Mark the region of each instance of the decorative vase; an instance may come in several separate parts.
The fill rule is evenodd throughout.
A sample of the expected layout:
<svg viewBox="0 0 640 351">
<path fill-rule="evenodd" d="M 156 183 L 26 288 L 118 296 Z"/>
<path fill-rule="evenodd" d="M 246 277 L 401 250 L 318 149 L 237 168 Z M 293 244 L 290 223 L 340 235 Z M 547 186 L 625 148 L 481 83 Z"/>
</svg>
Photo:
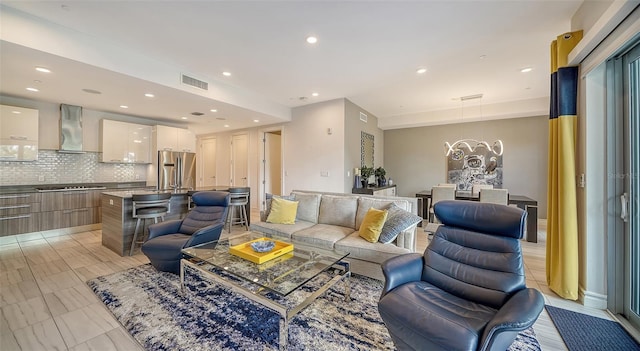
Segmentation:
<svg viewBox="0 0 640 351">
<path fill-rule="evenodd" d="M 354 188 L 356 188 L 357 189 L 362 188 L 363 183 L 361 177 L 358 175 L 356 175 L 354 181 Z"/>
<path fill-rule="evenodd" d="M 378 187 L 381 187 L 386 186 L 386 178 L 384 176 L 380 176 L 378 179 Z"/>
<path fill-rule="evenodd" d="M 368 179 L 362 179 L 361 182 L 362 182 L 362 186 L 363 188 L 367 188 L 368 186 Z"/>
</svg>

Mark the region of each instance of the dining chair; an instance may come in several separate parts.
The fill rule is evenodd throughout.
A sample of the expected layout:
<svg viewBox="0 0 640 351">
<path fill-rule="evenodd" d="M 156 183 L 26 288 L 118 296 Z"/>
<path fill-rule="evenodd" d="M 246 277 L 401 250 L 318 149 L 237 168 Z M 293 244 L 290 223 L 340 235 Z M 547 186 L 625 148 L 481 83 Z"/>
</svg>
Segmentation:
<svg viewBox="0 0 640 351">
<path fill-rule="evenodd" d="M 479 200 L 480 202 L 497 204 L 508 205 L 508 189 L 480 189 L 480 195 Z"/>
<path fill-rule="evenodd" d="M 439 183 L 438 186 L 449 187 L 454 187 L 452 188 L 457 189 L 457 184 L 449 183 Z"/>
<path fill-rule="evenodd" d="M 431 194 L 431 203 L 429 211 L 429 222 L 434 223 L 440 223 L 440 222 L 435 215 L 433 211 L 433 207 L 437 202 L 445 200 L 455 200 L 455 194 L 456 188 L 449 185 L 444 186 L 436 186 L 432 187 Z M 450 184 L 455 185 L 456 184 Z"/>
<path fill-rule="evenodd" d="M 472 195 L 478 195 L 481 190 L 484 189 L 493 189 L 493 185 L 489 184 L 473 184 L 472 187 Z"/>
</svg>

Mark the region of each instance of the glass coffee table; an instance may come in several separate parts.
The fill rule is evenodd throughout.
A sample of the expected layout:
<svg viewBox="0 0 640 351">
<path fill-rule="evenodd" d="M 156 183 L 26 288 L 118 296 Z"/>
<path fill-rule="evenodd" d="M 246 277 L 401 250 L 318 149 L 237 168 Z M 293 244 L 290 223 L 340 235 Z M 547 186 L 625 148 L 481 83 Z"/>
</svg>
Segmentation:
<svg viewBox="0 0 640 351">
<path fill-rule="evenodd" d="M 348 262 L 343 260 L 349 253 L 324 252 L 298 248 L 293 243 L 293 250 L 263 263 L 259 264 L 231 253 L 229 248 L 260 238 L 270 236 L 257 232 L 247 232 L 223 239 L 194 246 L 182 250 L 183 257 L 180 269 L 180 282 L 184 293 L 184 274 L 186 265 L 204 273 L 215 281 L 276 312 L 281 316 L 279 326 L 279 341 L 280 349 L 286 349 L 288 340 L 288 324 L 291 318 L 340 281 L 345 283 L 344 301 L 350 301 L 350 289 L 349 278 L 351 274 Z M 330 279 L 320 286 L 309 283 L 323 272 L 328 272 Z M 302 287 L 305 287 L 303 297 L 295 299 L 293 303 L 282 303 L 291 293 L 302 294 Z M 273 237 L 271 239 L 285 242 L 283 238 Z M 206 269 L 207 265 L 216 269 Z"/>
</svg>

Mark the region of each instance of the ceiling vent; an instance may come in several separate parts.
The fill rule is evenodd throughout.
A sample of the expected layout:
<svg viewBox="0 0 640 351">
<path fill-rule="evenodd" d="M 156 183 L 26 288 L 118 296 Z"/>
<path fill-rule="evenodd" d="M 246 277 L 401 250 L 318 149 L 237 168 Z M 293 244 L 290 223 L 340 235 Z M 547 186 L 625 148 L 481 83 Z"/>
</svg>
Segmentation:
<svg viewBox="0 0 640 351">
<path fill-rule="evenodd" d="M 186 75 L 182 74 L 182 82 L 183 84 L 198 88 L 204 90 L 208 90 L 208 83 Z"/>
<path fill-rule="evenodd" d="M 365 113 L 361 112 L 360 113 L 360 120 L 364 122 L 367 122 L 368 121 L 368 117 Z"/>
</svg>

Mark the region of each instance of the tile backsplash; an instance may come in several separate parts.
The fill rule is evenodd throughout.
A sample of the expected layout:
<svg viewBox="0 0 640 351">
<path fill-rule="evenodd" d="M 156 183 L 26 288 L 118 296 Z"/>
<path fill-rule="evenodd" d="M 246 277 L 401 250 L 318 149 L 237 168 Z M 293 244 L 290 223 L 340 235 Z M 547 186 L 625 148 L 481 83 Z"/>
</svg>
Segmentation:
<svg viewBox="0 0 640 351">
<path fill-rule="evenodd" d="M 0 185 L 62 184 L 75 183 L 120 182 L 145 181 L 149 165 L 141 164 L 116 164 L 99 162 L 99 152 L 88 152 L 80 154 L 62 153 L 51 150 L 39 150 L 37 161 L 17 162 L 0 161 Z"/>
</svg>

